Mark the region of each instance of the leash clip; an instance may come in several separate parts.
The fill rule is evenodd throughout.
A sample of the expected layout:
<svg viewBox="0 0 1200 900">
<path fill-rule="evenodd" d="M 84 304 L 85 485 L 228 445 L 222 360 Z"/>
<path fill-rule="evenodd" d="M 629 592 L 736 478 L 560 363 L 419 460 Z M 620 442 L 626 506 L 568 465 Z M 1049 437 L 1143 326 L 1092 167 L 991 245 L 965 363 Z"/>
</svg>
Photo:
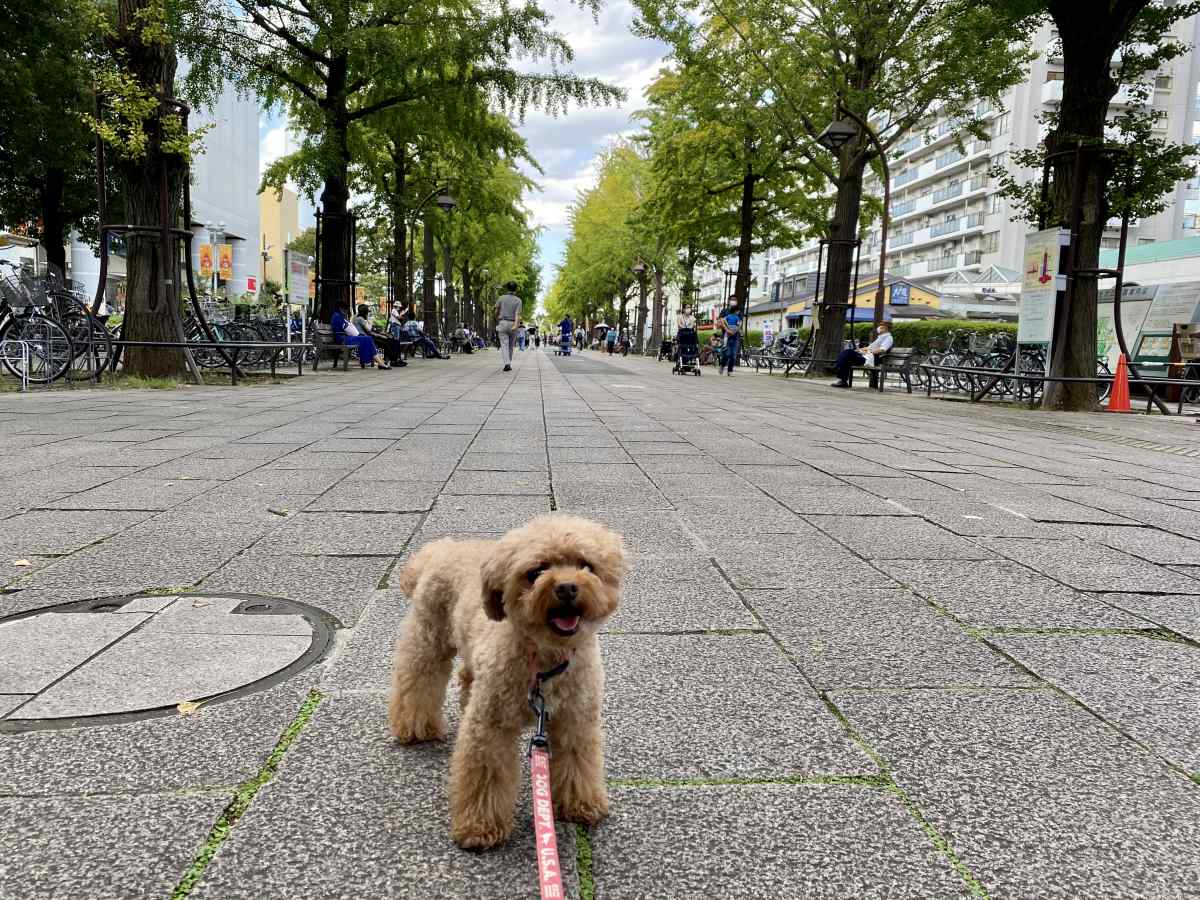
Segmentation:
<svg viewBox="0 0 1200 900">
<path fill-rule="evenodd" d="M 546 708 L 545 699 L 541 690 L 542 683 L 562 673 L 568 668 L 569 660 L 564 661 L 548 671 L 536 673 L 529 691 L 528 702 L 531 710 L 536 718 L 536 726 L 535 731 L 530 740 L 529 755 L 535 748 L 549 752 L 550 744 L 546 731 L 546 724 L 549 719 L 549 713 Z"/>
</svg>

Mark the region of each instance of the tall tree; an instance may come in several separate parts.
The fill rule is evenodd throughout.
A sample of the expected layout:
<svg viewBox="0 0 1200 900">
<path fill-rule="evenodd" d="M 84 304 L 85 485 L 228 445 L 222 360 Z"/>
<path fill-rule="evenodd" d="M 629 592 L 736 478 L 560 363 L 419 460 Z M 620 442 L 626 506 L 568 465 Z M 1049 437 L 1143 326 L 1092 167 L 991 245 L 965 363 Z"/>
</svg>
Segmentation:
<svg viewBox="0 0 1200 900">
<path fill-rule="evenodd" d="M 797 164 L 815 168 L 833 193 L 831 222 L 819 231 L 831 241 L 822 294 L 829 305 L 822 308 L 814 351 L 818 358 L 833 359 L 839 348 L 863 206 L 863 180 L 878 151 L 860 124 L 870 123 L 885 151 L 938 107 L 939 113 L 960 123 L 960 134 L 984 134 L 977 113 L 980 100 L 994 101 L 1022 76 L 1026 52 L 1017 39 L 1012 13 L 966 0 L 894 0 L 888 3 L 866 3 L 861 0 L 745 0 L 736 6 L 725 0 L 689 0 L 680 6 L 660 0 L 637 0 L 646 31 L 669 39 L 677 55 L 687 55 L 697 43 L 697 15 L 705 22 L 718 21 L 736 36 L 739 57 L 750 74 L 766 83 L 773 102 L 766 105 L 787 138 L 782 144 Z M 847 120 L 856 134 L 829 157 L 814 143 L 828 121 Z"/>
<path fill-rule="evenodd" d="M 177 262 L 172 238 L 163 239 L 163 228 L 182 228 L 182 191 L 188 161 L 200 135 L 187 133 L 181 113 L 174 101 L 177 56 L 170 11 L 165 0 L 117 0 L 115 20 L 106 37 L 108 60 L 97 67 L 96 76 L 103 109 L 99 118 L 88 118 L 93 128 L 112 151 L 123 189 L 126 223 L 135 227 L 126 237 L 126 304 L 123 328 L 127 340 L 181 341 Z M 181 377 L 185 372 L 185 357 L 178 351 L 131 347 L 123 358 L 126 373 L 156 377 Z"/>
<path fill-rule="evenodd" d="M 1163 209 L 1162 197 L 1178 181 L 1193 175 L 1192 149 L 1165 142 L 1153 134 L 1151 126 L 1156 115 L 1147 103 L 1154 88 L 1146 82 L 1160 66 L 1187 51 L 1191 39 L 1174 34 L 1175 25 L 1200 13 L 1200 2 L 1161 4 L 1146 0 L 1112 0 L 1090 4 L 1084 16 L 1077 4 L 1066 0 L 992 0 L 992 5 L 1008 13 L 1052 21 L 1057 29 L 1063 61 L 1063 96 L 1042 148 L 1017 160 L 1022 165 L 1042 168 L 1042 153 L 1050 155 L 1052 176 L 1048 209 L 1041 208 L 1036 186 L 1020 186 L 1009 178 L 1008 193 L 1022 203 L 1030 219 L 1068 226 L 1079 216 L 1071 253 L 1077 270 L 1097 270 L 1104 229 L 1110 216 L 1128 211 L 1133 217 L 1151 215 Z M 1061 377 L 1092 377 L 1096 370 L 1097 278 L 1081 277 L 1074 279 L 1067 304 L 1060 308 L 1049 374 Z M 1048 382 L 1042 400 L 1047 409 L 1088 410 L 1096 404 L 1092 385 Z M 1112 101 L 1122 84 L 1132 87 L 1133 111 L 1117 117 L 1112 138 L 1106 134 Z"/>
<path fill-rule="evenodd" d="M 33 236 L 43 244 L 48 264 L 62 274 L 66 267 L 65 246 L 69 230 L 96 216 L 94 137 L 80 119 L 92 110 L 91 77 L 96 61 L 101 23 L 96 5 L 90 0 L 47 0 L 37 3 L 9 3 L 0 5 L 0 34 L 5 35 L 5 52 L 0 55 L 0 123 L 0 220 L 10 225 L 31 224 Z"/>
<path fill-rule="evenodd" d="M 521 112 L 533 103 L 558 111 L 570 103 L 607 102 L 621 93 L 595 79 L 580 78 L 559 70 L 558 64 L 572 59 L 571 47 L 547 28 L 547 15 L 533 1 L 516 8 L 487 6 L 467 0 L 437 4 L 422 0 L 227 0 L 208 0 L 199 4 L 190 34 L 200 34 L 204 25 L 217 34 L 219 41 L 193 40 L 186 49 L 196 60 L 193 70 L 202 82 L 222 68 L 271 103 L 285 104 L 291 121 L 309 136 L 307 145 L 288 162 L 308 173 L 292 172 L 293 178 L 319 181 L 322 212 L 330 217 L 322 233 L 321 260 L 330 283 L 320 298 L 320 315 L 326 320 L 341 297 L 336 281 L 348 278 L 348 241 L 343 222 L 349 206 L 353 126 L 399 105 L 440 102 L 444 94 L 470 85 L 487 93 L 493 100 Z M 509 62 L 513 55 L 551 61 L 551 71 L 545 75 L 516 70 Z"/>
</svg>

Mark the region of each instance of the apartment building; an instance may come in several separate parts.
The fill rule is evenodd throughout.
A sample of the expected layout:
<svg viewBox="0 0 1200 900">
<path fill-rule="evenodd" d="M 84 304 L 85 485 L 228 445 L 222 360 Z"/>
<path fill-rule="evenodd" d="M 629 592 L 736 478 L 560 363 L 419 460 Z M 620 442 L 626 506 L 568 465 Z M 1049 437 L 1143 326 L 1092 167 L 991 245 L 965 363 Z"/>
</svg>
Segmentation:
<svg viewBox="0 0 1200 900">
<path fill-rule="evenodd" d="M 891 173 L 891 219 L 887 249 L 889 274 L 926 284 L 961 303 L 963 310 L 1004 299 L 1016 300 L 1025 234 L 1031 229 L 1025 221 L 1012 221 L 1013 213 L 987 172 L 998 165 L 1012 169 L 1013 152 L 1036 147 L 1045 131 L 1041 115 L 1054 109 L 1062 100 L 1063 61 L 1057 51 L 1054 30 L 1047 25 L 1033 39 L 1039 56 L 1031 63 L 1026 79 L 1008 92 L 999 106 L 979 105 L 975 111 L 986 125 L 986 139 L 962 135 L 961 124 L 935 112 L 892 148 L 889 158 Z M 1163 113 L 1157 133 L 1173 142 L 1200 144 L 1200 52 L 1200 16 L 1176 25 L 1176 38 L 1193 49 L 1163 66 L 1147 84 L 1152 108 Z M 1200 175 L 1178 185 L 1164 213 L 1132 223 L 1129 245 L 1133 247 L 1200 234 Z M 814 243 L 776 254 L 774 278 L 786 288 L 816 269 L 818 246 Z M 878 221 L 863 241 L 861 271 L 872 271 L 878 268 L 879 230 Z M 1111 103 L 1114 116 L 1139 101 L 1130 86 L 1123 86 Z M 1104 245 L 1117 246 L 1119 220 L 1112 220 Z M 877 180 L 868 177 L 866 192 L 879 196 L 883 192 Z M 1040 173 L 1023 169 L 1022 176 L 1033 181 Z"/>
</svg>

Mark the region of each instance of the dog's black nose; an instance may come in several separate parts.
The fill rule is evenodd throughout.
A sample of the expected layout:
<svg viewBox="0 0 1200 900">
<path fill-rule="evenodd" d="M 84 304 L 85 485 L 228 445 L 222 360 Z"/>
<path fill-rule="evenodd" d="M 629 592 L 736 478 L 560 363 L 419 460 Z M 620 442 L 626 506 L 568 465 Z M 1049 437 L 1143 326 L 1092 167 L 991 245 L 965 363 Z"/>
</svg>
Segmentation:
<svg viewBox="0 0 1200 900">
<path fill-rule="evenodd" d="M 562 601 L 569 601 L 574 600 L 578 593 L 578 589 L 576 583 L 559 583 L 555 588 L 555 596 Z"/>
</svg>

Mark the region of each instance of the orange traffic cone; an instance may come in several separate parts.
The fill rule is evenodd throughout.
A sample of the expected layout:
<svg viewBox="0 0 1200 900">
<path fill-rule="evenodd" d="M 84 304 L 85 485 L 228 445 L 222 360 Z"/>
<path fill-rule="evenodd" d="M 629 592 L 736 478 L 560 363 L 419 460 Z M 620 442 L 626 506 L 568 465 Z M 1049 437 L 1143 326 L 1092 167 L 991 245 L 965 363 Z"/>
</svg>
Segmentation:
<svg viewBox="0 0 1200 900">
<path fill-rule="evenodd" d="M 1121 353 L 1119 357 L 1107 408 L 1108 412 L 1131 412 L 1127 363 L 1125 355 Z"/>
</svg>

